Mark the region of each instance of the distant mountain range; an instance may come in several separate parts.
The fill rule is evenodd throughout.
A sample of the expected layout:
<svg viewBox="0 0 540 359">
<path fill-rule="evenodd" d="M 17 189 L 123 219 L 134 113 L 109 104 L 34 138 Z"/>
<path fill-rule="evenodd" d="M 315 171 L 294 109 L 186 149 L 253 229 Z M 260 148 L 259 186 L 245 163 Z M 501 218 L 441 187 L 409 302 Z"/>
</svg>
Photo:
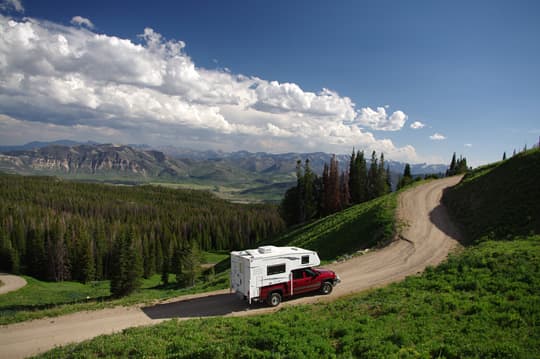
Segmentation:
<svg viewBox="0 0 540 359">
<path fill-rule="evenodd" d="M 187 187 L 208 189 L 226 197 L 236 198 L 244 196 L 246 200 L 269 199 L 278 200 L 281 196 L 295 181 L 296 161 L 309 158 L 314 173 L 321 174 L 325 163 L 329 163 L 332 155 L 322 152 L 273 154 L 262 152 L 255 153 L 240 151 L 230 153 L 218 151 L 198 151 L 170 146 L 154 147 L 146 145 L 125 145 L 99 144 L 91 142 L 82 143 L 66 140 L 51 142 L 33 142 L 20 146 L 0 146 L 0 171 L 11 173 L 54 175 L 75 179 L 114 182 L 141 183 L 156 182 Z M 447 165 L 413 164 L 411 168 L 412 173 L 418 175 L 434 173 L 445 173 Z M 403 171 L 405 163 L 387 160 L 394 182 Z M 349 155 L 337 155 L 341 170 L 348 168 Z"/>
</svg>

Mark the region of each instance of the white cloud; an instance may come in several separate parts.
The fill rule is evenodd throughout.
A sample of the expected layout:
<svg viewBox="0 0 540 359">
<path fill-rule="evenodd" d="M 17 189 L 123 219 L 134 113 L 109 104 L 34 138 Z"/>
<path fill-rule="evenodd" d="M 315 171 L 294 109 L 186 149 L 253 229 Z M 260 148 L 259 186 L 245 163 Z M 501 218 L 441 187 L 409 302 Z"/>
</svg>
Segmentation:
<svg viewBox="0 0 540 359">
<path fill-rule="evenodd" d="M 417 121 L 413 122 L 410 126 L 410 128 L 415 129 L 420 129 L 425 127 L 426 125 L 423 123 L 419 121 Z"/>
<path fill-rule="evenodd" d="M 447 138 L 444 135 L 437 133 L 434 134 L 429 137 L 432 140 L 444 140 Z"/>
<path fill-rule="evenodd" d="M 358 124 L 379 130 L 394 131 L 403 128 L 407 117 L 401 110 L 387 115 L 385 108 L 357 110 L 351 99 L 327 89 L 316 92 L 305 91 L 297 84 L 275 82 L 220 70 L 199 68 L 184 51 L 185 42 L 169 40 L 147 27 L 140 37 L 141 43 L 93 32 L 85 28 L 68 26 L 33 19 L 15 20 L 0 15 L 0 113 L 12 119 L 6 126 L 28 136 L 28 140 L 38 139 L 40 131 L 32 129 L 32 125 L 50 135 L 55 131 L 60 134 L 69 133 L 90 139 L 114 136 L 114 142 L 144 142 L 152 144 L 164 143 L 213 148 L 258 150 L 262 148 L 272 152 L 317 150 L 346 153 L 353 147 L 384 152 L 387 158 L 415 162 L 419 159 L 413 146 L 396 147 L 390 139 L 378 139 L 371 133 L 359 128 Z M 74 18 L 76 24 L 84 23 Z"/>
<path fill-rule="evenodd" d="M 362 108 L 358 114 L 356 121 L 360 124 L 368 127 L 375 130 L 388 131 L 397 131 L 401 129 L 404 125 L 407 119 L 407 115 L 400 111 L 393 112 L 390 116 L 387 115 L 385 107 L 378 107 L 376 111 L 368 107 L 366 108 Z"/>
<path fill-rule="evenodd" d="M 465 146 L 463 147 L 471 148 L 473 145 L 469 143 L 467 143 L 463 145 Z"/>
<path fill-rule="evenodd" d="M 25 10 L 20 0 L 2 0 L 0 3 L 0 10 L 5 10 L 3 11 L 9 10 L 13 10 L 22 14 Z"/>
<path fill-rule="evenodd" d="M 82 26 L 86 26 L 87 28 L 92 29 L 94 28 L 94 24 L 87 18 L 86 18 L 79 16 L 75 16 L 71 19 L 70 23 L 74 25 Z"/>
</svg>

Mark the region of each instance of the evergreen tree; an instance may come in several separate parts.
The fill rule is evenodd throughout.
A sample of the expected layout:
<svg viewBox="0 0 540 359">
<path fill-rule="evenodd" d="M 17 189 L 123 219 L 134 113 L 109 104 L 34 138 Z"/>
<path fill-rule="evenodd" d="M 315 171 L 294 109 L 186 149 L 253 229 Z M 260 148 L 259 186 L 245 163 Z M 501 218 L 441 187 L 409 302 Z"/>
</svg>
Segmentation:
<svg viewBox="0 0 540 359">
<path fill-rule="evenodd" d="M 503 161 L 506 160 L 506 152 L 503 152 L 503 156 L 502 159 Z"/>
<path fill-rule="evenodd" d="M 400 180 L 398 185 L 398 189 L 404 188 L 406 186 L 411 183 L 412 183 L 413 180 L 411 172 L 410 165 L 407 163 L 405 166 L 403 175 Z"/>
<path fill-rule="evenodd" d="M 328 207 L 329 213 L 334 213 L 341 210 L 340 182 L 339 173 L 339 165 L 337 159 L 335 155 L 333 155 L 330 164 L 328 185 L 328 189 L 327 193 L 328 197 Z"/>
<path fill-rule="evenodd" d="M 349 169 L 349 187 L 351 202 L 354 203 L 359 203 L 359 197 L 360 193 L 359 184 L 359 177 L 358 168 L 356 160 L 356 155 L 354 147 L 350 158 Z"/>
<path fill-rule="evenodd" d="M 115 259 L 113 269 L 113 273 L 111 277 L 111 294 L 117 297 L 124 296 L 131 293 L 135 290 L 140 287 L 140 278 L 142 274 L 142 263 L 140 242 L 133 231 L 129 231 L 124 233 L 121 238 L 116 242 L 115 251 Z"/>
<path fill-rule="evenodd" d="M 321 216 L 325 216 L 331 213 L 330 183 L 330 179 L 329 170 L 328 164 L 325 163 L 323 169 L 322 178 L 321 201 Z"/>
<path fill-rule="evenodd" d="M 348 175 L 346 172 L 342 172 L 340 176 L 340 201 L 341 209 L 347 208 L 351 203 L 350 199 L 349 180 Z"/>
<path fill-rule="evenodd" d="M 299 195 L 298 187 L 294 186 L 287 190 L 281 202 L 279 209 L 279 213 L 286 223 L 286 224 L 290 226 L 295 224 L 300 223 L 299 203 L 298 199 Z"/>
<path fill-rule="evenodd" d="M 304 187 L 303 193 L 304 197 L 303 204 L 304 202 L 304 219 L 309 220 L 315 217 L 317 211 L 315 193 L 315 175 L 312 171 L 310 167 L 310 163 L 309 159 L 306 159 L 305 162 L 303 183 Z"/>
<path fill-rule="evenodd" d="M 446 173 L 446 176 L 452 176 L 456 174 L 456 164 L 457 166 L 456 159 L 456 153 L 454 152 L 452 157 L 450 165 Z"/>
<path fill-rule="evenodd" d="M 467 162 L 466 158 L 461 156 L 458 162 L 457 163 L 455 172 L 458 174 L 466 173 L 468 169 Z"/>
<path fill-rule="evenodd" d="M 377 175 L 376 190 L 375 192 L 377 197 L 381 196 L 389 192 L 390 191 L 390 187 L 388 186 L 387 179 L 387 174 L 385 166 L 384 154 L 382 153 L 381 153 L 379 161 L 379 165 L 377 171 Z"/>
<path fill-rule="evenodd" d="M 305 213 L 305 202 L 304 183 L 305 185 L 304 179 L 304 175 L 301 160 L 298 160 L 296 165 L 297 187 L 296 185 L 297 191 L 297 203 L 298 223 L 304 222 L 306 218 Z"/>
<path fill-rule="evenodd" d="M 88 233 L 83 231 L 81 234 L 80 243 L 81 241 L 81 250 L 79 258 L 81 271 L 81 276 L 79 279 L 81 282 L 86 283 L 95 279 L 95 263 L 93 243 L 92 242 L 88 235 Z"/>
<path fill-rule="evenodd" d="M 192 242 L 186 249 L 184 252 L 183 261 L 184 261 L 185 277 L 186 284 L 191 286 L 195 285 L 195 281 L 200 273 L 201 253 L 196 242 Z"/>
<path fill-rule="evenodd" d="M 377 185 L 379 181 L 378 166 L 378 162 L 375 151 L 372 152 L 370 165 L 367 178 L 367 200 L 375 199 L 378 195 L 377 189 Z"/>
<path fill-rule="evenodd" d="M 390 169 L 389 165 L 387 165 L 386 170 L 386 184 L 388 191 L 388 192 L 392 192 L 392 182 Z"/>
<path fill-rule="evenodd" d="M 178 243 L 175 247 L 172 257 L 171 264 L 171 271 L 175 276 L 177 284 L 182 287 L 185 286 L 186 282 L 185 277 L 183 271 L 183 259 L 185 255 L 185 250 L 182 243 Z"/>
<path fill-rule="evenodd" d="M 367 165 L 365 157 L 363 151 L 357 153 L 356 160 L 357 176 L 358 174 L 357 185 L 356 183 L 358 193 L 357 198 L 357 202 L 352 203 L 360 203 L 364 202 L 368 200 L 368 184 L 367 169 Z"/>
</svg>

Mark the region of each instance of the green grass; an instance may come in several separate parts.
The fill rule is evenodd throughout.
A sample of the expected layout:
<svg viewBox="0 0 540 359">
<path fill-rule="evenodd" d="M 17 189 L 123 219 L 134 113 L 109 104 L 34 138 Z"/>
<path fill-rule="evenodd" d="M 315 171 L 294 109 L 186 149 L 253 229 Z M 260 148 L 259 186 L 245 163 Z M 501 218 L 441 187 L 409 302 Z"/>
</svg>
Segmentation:
<svg viewBox="0 0 540 359">
<path fill-rule="evenodd" d="M 85 310 L 93 310 L 122 305 L 131 305 L 139 303 L 149 303 L 182 295 L 198 293 L 227 288 L 229 284 L 228 273 L 220 273 L 206 281 L 201 280 L 194 287 L 178 289 L 174 281 L 174 276 L 170 275 L 170 284 L 166 286 L 161 285 L 159 274 L 143 280 L 141 288 L 128 296 L 119 299 L 110 297 L 109 281 L 102 281 L 83 284 L 76 282 L 43 282 L 27 276 L 23 277 L 29 282 L 26 286 L 16 291 L 0 295 L 0 325 L 9 324 L 34 319 L 57 316 Z M 222 254 L 216 253 L 211 258 L 222 258 Z"/>
<path fill-rule="evenodd" d="M 397 205 L 397 193 L 392 193 L 368 202 L 353 206 L 345 210 L 300 227 L 289 232 L 277 239 L 274 244 L 281 245 L 297 246 L 303 248 L 315 250 L 323 260 L 331 260 L 346 254 L 351 254 L 359 250 L 387 243 L 392 240 L 396 232 L 396 218 L 395 213 Z"/>
<path fill-rule="evenodd" d="M 129 329 L 111 336 L 102 336 L 81 344 L 58 348 L 41 356 L 46 358 L 69 357 L 117 357 L 230 358 L 322 357 L 403 358 L 536 358 L 540 356 L 540 235 L 508 241 L 491 241 L 466 249 L 458 256 L 454 256 L 437 268 L 429 268 L 420 276 L 408 277 L 405 281 L 366 294 L 354 295 L 332 303 L 284 308 L 273 314 L 240 318 L 218 318 L 184 321 L 173 320 L 151 327 Z"/>
<path fill-rule="evenodd" d="M 209 264 L 214 264 L 226 259 L 228 259 L 230 254 L 229 251 L 214 251 L 210 252 L 203 252 L 202 255 L 202 263 Z"/>
<path fill-rule="evenodd" d="M 540 233 L 540 149 L 533 149 L 506 160 L 479 168 L 466 175 L 461 183 L 445 193 L 444 200 L 458 222 L 462 224 L 469 239 L 474 240 L 491 237 L 499 239 L 512 238 L 514 234 L 525 235 L 532 233 Z"/>
</svg>

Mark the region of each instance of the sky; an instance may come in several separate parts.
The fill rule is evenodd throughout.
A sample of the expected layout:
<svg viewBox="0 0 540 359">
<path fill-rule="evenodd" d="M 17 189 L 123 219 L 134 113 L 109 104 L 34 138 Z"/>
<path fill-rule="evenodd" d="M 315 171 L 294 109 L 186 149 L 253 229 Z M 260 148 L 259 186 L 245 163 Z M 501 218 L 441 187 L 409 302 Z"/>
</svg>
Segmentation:
<svg viewBox="0 0 540 359">
<path fill-rule="evenodd" d="M 411 163 L 448 163 L 453 152 L 465 156 L 473 167 L 501 159 L 502 155 L 540 142 L 540 1 L 279 1 L 110 1 L 0 0 L 0 145 L 15 145 L 32 141 L 71 140 L 175 146 L 203 150 L 286 152 L 312 152 L 349 153 L 354 149 L 383 152 L 387 158 Z"/>
</svg>

